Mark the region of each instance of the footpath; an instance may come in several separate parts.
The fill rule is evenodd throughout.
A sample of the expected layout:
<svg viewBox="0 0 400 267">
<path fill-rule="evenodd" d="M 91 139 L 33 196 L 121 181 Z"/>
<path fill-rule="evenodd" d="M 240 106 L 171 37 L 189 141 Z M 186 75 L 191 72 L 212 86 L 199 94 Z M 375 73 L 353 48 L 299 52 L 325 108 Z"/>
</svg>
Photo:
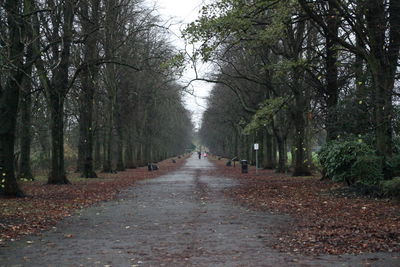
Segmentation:
<svg viewBox="0 0 400 267">
<path fill-rule="evenodd" d="M 83 209 L 60 222 L 52 229 L 33 236 L 28 236 L 13 242 L 8 242 L 0 248 L 0 266 L 399 266 L 398 253 L 380 253 L 356 255 L 332 255 L 308 256 L 286 252 L 282 252 L 272 247 L 280 241 L 276 233 L 286 233 L 294 219 L 288 215 L 252 209 L 239 203 L 232 198 L 227 197 L 226 191 L 239 185 L 239 180 L 212 174 L 215 164 L 206 159 L 199 159 L 194 155 L 180 168 L 157 178 L 142 180 L 120 193 L 116 199 Z"/>
</svg>

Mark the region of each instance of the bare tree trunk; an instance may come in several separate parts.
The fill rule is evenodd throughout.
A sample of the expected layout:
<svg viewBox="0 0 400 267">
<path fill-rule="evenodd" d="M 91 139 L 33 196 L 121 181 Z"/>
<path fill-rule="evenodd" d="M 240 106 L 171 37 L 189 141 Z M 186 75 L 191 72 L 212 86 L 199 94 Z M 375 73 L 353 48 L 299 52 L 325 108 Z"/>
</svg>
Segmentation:
<svg viewBox="0 0 400 267">
<path fill-rule="evenodd" d="M 102 134 L 102 152 L 103 150 L 102 157 L 102 172 L 104 172 L 105 166 L 107 163 L 106 164 L 107 158 L 107 132 L 105 128 Z"/>
<path fill-rule="evenodd" d="M 64 161 L 64 96 L 56 92 L 50 96 L 50 115 L 51 121 L 50 125 L 51 135 L 51 170 L 48 179 L 48 184 L 70 184 L 66 176 Z"/>
<path fill-rule="evenodd" d="M 287 156 L 286 143 L 284 139 L 280 137 L 276 137 L 278 149 L 278 166 L 276 172 L 281 173 L 286 173 L 287 171 L 286 163 L 287 161 Z"/>
<path fill-rule="evenodd" d="M 308 167 L 310 170 L 314 168 L 315 167 L 313 162 L 312 147 L 313 132 L 312 131 L 312 113 L 308 111 L 306 121 L 305 131 L 306 139 L 305 137 L 306 158 Z M 310 102 L 308 102 L 308 108 L 310 111 Z"/>
<path fill-rule="evenodd" d="M 357 108 L 354 115 L 354 126 L 355 134 L 364 134 L 370 130 L 369 123 L 368 101 L 368 97 L 371 96 L 370 88 L 367 88 L 366 83 L 366 72 L 364 71 L 365 61 L 361 55 L 357 54 L 355 56 L 355 61 L 353 66 L 354 70 L 355 80 L 355 104 Z M 361 46 L 361 40 L 357 35 L 356 42 L 357 46 Z"/>
<path fill-rule="evenodd" d="M 31 41 L 27 48 L 26 57 L 26 61 L 28 65 L 25 69 L 25 75 L 22 83 L 22 87 L 20 99 L 21 128 L 20 145 L 21 154 L 20 155 L 19 170 L 18 177 L 23 178 L 30 180 L 34 180 L 31 168 L 31 162 L 30 158 L 31 150 L 31 137 L 32 129 L 31 131 L 32 123 L 31 115 L 32 111 L 32 83 L 31 79 L 33 66 L 34 52 L 33 45 Z M 33 21 L 32 17 L 27 17 L 24 22 L 25 32 L 27 39 L 33 40 L 33 33 L 32 26 Z M 32 0 L 26 0 L 24 3 L 24 13 L 31 13 L 34 9 Z"/>
<path fill-rule="evenodd" d="M 264 129 L 263 131 L 264 135 L 263 141 L 263 149 L 264 155 L 263 168 L 266 169 L 274 169 L 276 164 L 273 157 L 273 137 L 268 131 L 268 129 Z"/>
<path fill-rule="evenodd" d="M 137 152 L 138 158 L 137 156 L 138 160 L 139 167 L 145 166 L 146 164 L 144 157 L 143 145 L 141 142 L 138 149 L 138 154 Z"/>
<path fill-rule="evenodd" d="M 127 137 L 127 143 L 125 151 L 125 159 L 126 167 L 130 169 L 132 169 L 136 168 L 135 160 L 134 159 L 134 148 L 132 142 L 131 134 L 128 134 Z"/>
<path fill-rule="evenodd" d="M 98 128 L 95 132 L 94 139 L 95 146 L 94 155 L 94 167 L 95 169 L 99 169 L 101 166 L 101 138 L 100 133 Z"/>
<path fill-rule="evenodd" d="M 276 166 L 278 161 L 277 156 L 277 143 L 276 138 L 272 138 L 272 161 L 274 165 L 275 166 Z"/>
<path fill-rule="evenodd" d="M 19 6 L 21 5 L 20 1 L 14 0 L 9 0 L 5 2 L 5 7 L 7 15 L 7 20 L 9 28 L 8 36 L 10 44 L 8 58 L 11 65 L 10 72 L 6 82 L 5 89 L 1 88 L 1 82 L 0 85 L 0 169 L 1 178 L 0 185 L 5 187 L 3 189 L 3 194 L 10 196 L 22 196 L 23 194 L 17 183 L 14 171 L 14 150 L 16 126 L 20 88 L 23 77 L 23 54 L 24 46 L 21 39 L 22 35 L 23 20 L 20 14 Z"/>
<path fill-rule="evenodd" d="M 305 114 L 306 106 L 305 102 L 304 95 L 300 94 L 296 94 L 295 98 L 296 104 L 295 102 L 294 117 L 294 123 L 295 129 L 294 140 L 295 154 L 294 163 L 295 161 L 294 167 L 293 176 L 308 176 L 312 174 L 309 168 L 309 162 L 307 162 L 307 154 L 306 137 L 307 139 L 306 132 L 306 127 Z"/>
<path fill-rule="evenodd" d="M 112 172 L 112 152 L 111 148 L 112 144 L 112 135 L 113 129 L 112 124 L 113 118 L 112 120 L 113 115 L 109 114 L 108 116 L 106 129 L 105 131 L 104 150 L 104 155 L 103 168 L 102 172 Z"/>
<path fill-rule="evenodd" d="M 26 71 L 25 76 L 23 80 L 22 92 L 20 101 L 21 123 L 20 149 L 21 150 L 19 166 L 19 170 L 18 177 L 23 178 L 30 180 L 34 180 L 33 174 L 32 174 L 30 157 L 31 151 L 31 128 L 32 122 L 31 117 L 32 99 L 31 94 L 32 86 L 30 78 L 32 71 L 32 66 L 28 66 Z"/>
<path fill-rule="evenodd" d="M 83 163 L 84 161 L 82 172 L 82 177 L 89 178 L 96 178 L 97 176 L 94 170 L 93 155 L 93 105 L 94 85 L 92 84 L 93 80 L 89 77 L 85 75 L 82 83 L 85 89 L 86 85 L 86 91 L 84 92 L 85 104 L 84 111 L 81 115 L 81 119 L 80 123 L 84 125 L 81 128 L 81 137 L 83 145 Z"/>
<path fill-rule="evenodd" d="M 117 129 L 118 140 L 117 141 L 117 165 L 116 167 L 117 171 L 124 171 L 125 169 L 125 167 L 123 159 L 123 148 L 124 150 L 123 141 L 123 133 L 122 124 L 121 126 L 119 122 L 118 124 Z"/>
<path fill-rule="evenodd" d="M 74 13 L 74 2 L 65 2 L 62 7 L 63 15 L 63 25 L 62 23 L 63 35 L 61 36 L 62 42 L 62 49 L 60 52 L 60 59 L 57 68 L 54 70 L 51 84 L 48 83 L 43 86 L 47 91 L 47 96 L 49 104 L 51 121 L 50 125 L 52 141 L 52 150 L 51 170 L 48 179 L 48 184 L 70 184 L 66 176 L 64 161 L 64 103 L 66 94 L 67 94 L 69 83 L 70 50 L 72 41 Z M 43 66 L 39 66 L 41 69 L 41 75 L 45 75 Z"/>
<path fill-rule="evenodd" d="M 83 89 L 81 93 L 81 105 L 80 132 L 80 143 L 82 146 L 82 155 L 84 164 L 78 163 L 83 169 L 82 177 L 91 178 L 96 178 L 97 176 L 94 170 L 93 155 L 93 104 L 94 100 L 95 84 L 94 82 L 97 76 L 97 67 L 93 65 L 93 61 L 97 59 L 98 55 L 97 48 L 97 36 L 96 32 L 99 25 L 99 10 L 100 0 L 91 0 L 91 8 L 87 1 L 81 1 L 82 23 L 83 30 L 88 36 L 85 42 L 84 54 L 85 56 L 85 62 L 86 66 L 82 74 L 82 85 Z M 91 14 L 89 14 L 89 9 L 91 10 Z"/>
<path fill-rule="evenodd" d="M 339 23 L 336 9 L 331 5 L 329 5 L 329 12 L 330 14 L 327 19 L 327 25 L 328 31 L 326 35 L 326 58 L 325 62 L 326 66 L 326 91 L 327 97 L 326 101 L 327 107 L 326 129 L 327 133 L 327 141 L 336 139 L 338 135 L 336 118 L 337 106 L 339 97 L 338 78 L 337 57 L 336 40 L 338 33 L 338 29 Z"/>
<path fill-rule="evenodd" d="M 305 128 L 304 117 L 302 122 L 298 122 L 299 126 L 299 127 L 296 127 L 295 146 L 295 164 L 294 169 L 293 176 L 307 176 L 311 175 L 311 172 L 309 167 L 308 167 L 310 163 L 308 162 L 307 153 L 306 139 Z M 303 126 L 304 127 L 300 127 L 300 124 Z"/>
<path fill-rule="evenodd" d="M 382 1 L 368 0 L 366 3 L 366 18 L 368 31 L 370 35 L 370 45 L 371 55 L 367 60 L 372 74 L 375 97 L 374 101 L 375 107 L 376 148 L 382 159 L 383 170 L 385 178 L 390 178 L 392 175 L 391 167 L 387 165 L 387 161 L 392 157 L 393 150 L 392 141 L 392 122 L 393 104 L 392 96 L 396 77 L 396 73 L 400 47 L 400 32 L 399 28 L 400 22 L 400 1 L 390 1 L 389 6 L 389 21 L 390 29 L 388 32 L 383 25 L 386 25 L 385 3 Z M 387 35 L 389 38 L 389 42 L 386 41 Z"/>
<path fill-rule="evenodd" d="M 105 65 L 105 82 L 108 96 L 107 103 L 107 117 L 105 127 L 106 134 L 105 137 L 105 156 L 103 164 L 103 172 L 112 172 L 112 154 L 113 132 L 115 121 L 115 114 L 117 91 L 117 70 L 116 66 L 112 64 Z M 115 43 L 118 33 L 118 13 L 121 7 L 118 6 L 118 1 L 114 0 L 105 1 L 104 7 L 106 12 L 104 30 L 105 34 L 104 39 L 104 44 L 105 56 L 110 59 L 117 57 Z"/>
<path fill-rule="evenodd" d="M 77 157 L 76 168 L 75 172 L 77 173 L 82 172 L 84 168 L 84 163 L 85 153 L 84 149 L 85 143 L 84 133 L 85 135 L 85 126 L 83 120 L 83 115 L 85 107 L 82 100 L 80 98 L 79 111 L 80 115 L 79 116 L 79 133 L 78 150 Z"/>
</svg>

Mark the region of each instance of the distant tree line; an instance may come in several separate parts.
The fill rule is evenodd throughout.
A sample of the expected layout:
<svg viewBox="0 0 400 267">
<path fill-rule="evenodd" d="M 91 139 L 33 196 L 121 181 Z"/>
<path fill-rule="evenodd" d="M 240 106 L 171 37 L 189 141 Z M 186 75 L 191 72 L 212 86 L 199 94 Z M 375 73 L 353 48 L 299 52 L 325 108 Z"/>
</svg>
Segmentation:
<svg viewBox="0 0 400 267">
<path fill-rule="evenodd" d="M 32 169 L 48 170 L 48 184 L 69 184 L 65 169 L 75 165 L 75 170 L 87 178 L 96 177 L 96 170 L 107 172 L 118 171 L 143 165 L 182 153 L 191 144 L 192 124 L 189 113 L 182 104 L 182 87 L 175 81 L 181 71 L 182 57 L 169 42 L 167 31 L 152 11 L 139 0 L 5 0 L 0 3 L 0 193 L 12 196 L 23 195 L 16 178 L 35 179 Z"/>
<path fill-rule="evenodd" d="M 313 148 L 325 143 L 350 139 L 369 145 L 375 154 L 384 177 L 389 179 L 400 165 L 395 165 L 393 159 L 398 157 L 399 115 L 399 60 L 400 38 L 400 0 L 367 0 L 363 1 L 343 0 L 310 1 L 306 0 L 253 0 L 219 0 L 203 6 L 200 17 L 186 28 L 185 35 L 189 42 L 200 44 L 192 58 L 213 63 L 218 73 L 197 79 L 215 83 L 204 114 L 200 134 L 203 143 L 209 147 L 213 153 L 229 157 L 238 156 L 254 161 L 252 143 L 260 143 L 263 168 L 275 168 L 280 172 L 285 172 L 289 166 L 293 167 L 293 175 L 298 176 L 310 175 L 313 164 L 312 157 Z M 291 163 L 286 157 L 291 152 Z"/>
</svg>

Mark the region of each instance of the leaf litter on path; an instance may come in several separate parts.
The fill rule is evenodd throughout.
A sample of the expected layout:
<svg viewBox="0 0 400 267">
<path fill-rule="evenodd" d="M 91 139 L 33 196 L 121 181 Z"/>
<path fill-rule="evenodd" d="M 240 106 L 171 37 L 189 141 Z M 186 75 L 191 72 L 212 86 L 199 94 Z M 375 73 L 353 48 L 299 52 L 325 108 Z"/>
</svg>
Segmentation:
<svg viewBox="0 0 400 267">
<path fill-rule="evenodd" d="M 70 216 L 81 209 L 102 201 L 110 200 L 115 198 L 119 191 L 133 185 L 140 180 L 154 178 L 175 170 L 179 168 L 184 163 L 186 158 L 175 159 L 176 163 L 172 163 L 171 159 L 166 160 L 158 163 L 160 169 L 156 171 L 148 171 L 147 167 L 138 168 L 112 174 L 99 173 L 100 178 L 92 179 L 86 179 L 74 177 L 71 180 L 73 184 L 67 185 L 46 185 L 43 181 L 25 182 L 21 183 L 22 188 L 27 197 L 23 198 L 0 198 L 0 245 L 8 241 L 12 241 L 22 236 L 30 235 L 48 229 L 64 218 Z M 66 236 L 66 238 L 72 238 L 72 236 Z"/>
<path fill-rule="evenodd" d="M 283 174 L 278 174 L 270 170 L 258 170 L 258 176 L 252 167 L 248 174 L 242 174 L 239 167 L 226 167 L 224 161 L 213 160 L 217 167 L 210 175 L 216 175 L 234 178 L 240 181 L 239 185 L 226 191 L 226 195 L 247 206 L 260 210 L 291 215 L 294 219 L 293 224 L 284 232 L 276 232 L 277 241 L 274 247 L 282 251 L 309 254 L 332 254 L 336 255 L 348 253 L 355 254 L 370 252 L 400 252 L 400 203 L 386 199 L 373 199 L 361 196 L 348 196 L 334 193 L 336 189 L 344 185 L 327 181 L 320 181 L 319 177 L 293 177 Z"/>
</svg>

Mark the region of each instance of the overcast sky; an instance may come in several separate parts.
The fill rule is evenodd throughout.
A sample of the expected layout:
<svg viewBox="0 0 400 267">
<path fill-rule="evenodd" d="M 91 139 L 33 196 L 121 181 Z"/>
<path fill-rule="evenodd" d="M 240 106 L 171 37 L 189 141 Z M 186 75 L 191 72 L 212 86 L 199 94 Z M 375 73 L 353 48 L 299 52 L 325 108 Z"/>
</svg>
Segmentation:
<svg viewBox="0 0 400 267">
<path fill-rule="evenodd" d="M 151 4 L 155 4 L 159 14 L 165 21 L 169 21 L 170 29 L 176 36 L 180 36 L 180 30 L 184 28 L 186 24 L 195 20 L 198 16 L 200 8 L 205 1 L 203 0 L 145 0 Z M 186 107 L 193 113 L 193 121 L 195 122 L 195 126 L 198 127 L 200 123 L 201 117 L 206 105 L 205 98 L 209 95 L 212 85 L 213 84 L 197 81 L 192 84 L 192 88 L 195 96 L 187 95 L 185 98 Z M 188 66 L 183 78 L 182 77 L 181 83 L 183 84 L 195 77 L 194 71 Z M 173 42 L 176 47 L 183 49 L 185 45 L 184 42 L 177 37 L 175 37 Z M 200 70 L 200 73 L 204 75 L 205 73 L 209 72 L 210 67 L 207 65 L 203 65 Z"/>
</svg>

